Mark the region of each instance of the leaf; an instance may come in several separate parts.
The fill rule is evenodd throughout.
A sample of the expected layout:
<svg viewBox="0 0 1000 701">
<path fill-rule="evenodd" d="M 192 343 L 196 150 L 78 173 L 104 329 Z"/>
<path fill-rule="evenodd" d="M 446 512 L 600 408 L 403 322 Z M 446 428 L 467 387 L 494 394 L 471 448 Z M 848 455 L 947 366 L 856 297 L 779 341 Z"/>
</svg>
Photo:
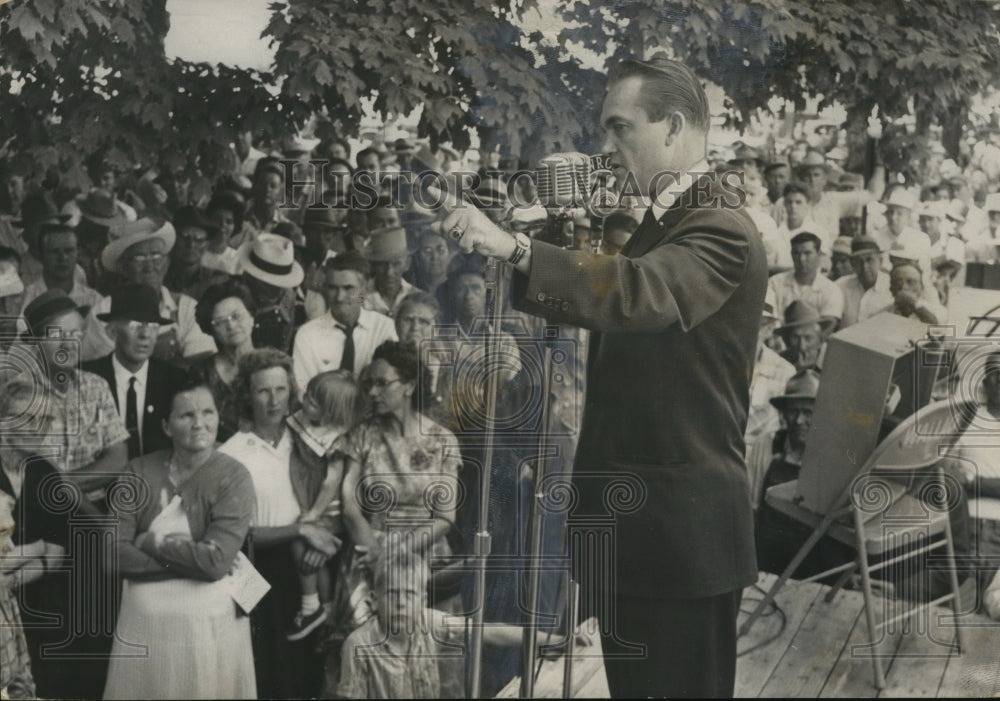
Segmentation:
<svg viewBox="0 0 1000 701">
<path fill-rule="evenodd" d="M 32 10 L 30 5 L 26 3 L 22 3 L 12 7 L 9 17 L 9 21 L 10 27 L 17 30 L 26 41 L 32 41 L 44 36 L 46 31 L 45 27 L 36 14 Z"/>
<path fill-rule="evenodd" d="M 314 78 L 318 84 L 324 86 L 331 85 L 333 82 L 333 76 L 328 66 L 325 61 L 320 60 L 316 62 L 313 74 Z"/>
</svg>

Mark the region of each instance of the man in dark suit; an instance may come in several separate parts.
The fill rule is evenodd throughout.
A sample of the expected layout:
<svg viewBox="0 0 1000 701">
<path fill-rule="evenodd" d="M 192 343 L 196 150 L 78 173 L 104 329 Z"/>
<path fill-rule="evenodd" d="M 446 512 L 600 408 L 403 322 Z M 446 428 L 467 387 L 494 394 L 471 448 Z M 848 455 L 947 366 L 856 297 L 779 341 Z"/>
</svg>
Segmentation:
<svg viewBox="0 0 1000 701">
<path fill-rule="evenodd" d="M 511 262 L 515 268 L 513 292 L 516 306 L 554 321 L 591 329 L 585 411 L 572 477 L 580 500 L 570 516 L 569 529 L 584 515 L 614 515 L 614 547 L 610 553 L 573 553 L 586 600 L 611 602 L 597 613 L 602 619 L 606 668 L 611 696 L 732 696 L 735 682 L 736 624 L 742 589 L 756 581 L 752 516 L 743 440 L 755 350 L 767 280 L 765 252 L 751 218 L 738 208 L 745 198 L 725 178 L 712 175 L 705 159 L 710 114 L 704 90 L 689 68 L 663 57 L 649 61 L 625 60 L 611 71 L 601 119 L 608 135 L 605 145 L 618 182 L 632 181 L 654 200 L 645 219 L 618 257 L 562 249 L 505 232 L 471 207 L 446 196 L 444 229 L 465 249 Z"/>
<path fill-rule="evenodd" d="M 108 332 L 114 340 L 115 347 L 112 353 L 84 364 L 83 368 L 102 377 L 108 382 L 119 413 L 124 420 L 129 436 L 127 443 L 129 459 L 169 447 L 170 442 L 163 430 L 163 420 L 169 413 L 168 401 L 173 389 L 185 381 L 184 372 L 170 364 L 152 357 L 161 325 L 173 323 L 159 315 L 159 296 L 152 287 L 139 284 L 126 284 L 111 294 L 110 312 L 97 315 L 100 320 L 106 322 Z"/>
</svg>

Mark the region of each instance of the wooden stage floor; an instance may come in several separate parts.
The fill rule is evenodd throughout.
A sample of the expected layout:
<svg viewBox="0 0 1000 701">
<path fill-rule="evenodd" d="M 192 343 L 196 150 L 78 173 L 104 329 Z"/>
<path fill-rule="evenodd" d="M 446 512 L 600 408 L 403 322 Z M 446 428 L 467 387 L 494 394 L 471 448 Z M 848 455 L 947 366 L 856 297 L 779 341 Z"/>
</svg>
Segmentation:
<svg viewBox="0 0 1000 701">
<path fill-rule="evenodd" d="M 951 608 L 935 608 L 888 632 L 878 647 L 886 669 L 886 687 L 880 694 L 874 685 L 872 662 L 865 652 L 853 649 L 867 642 L 867 630 L 860 591 L 841 591 L 831 603 L 824 600 L 829 587 L 817 584 L 797 584 L 792 582 L 776 598 L 779 609 L 760 619 L 746 636 L 740 639 L 736 686 L 736 697 L 854 697 L 867 698 L 926 697 L 990 697 L 1000 694 L 1000 624 L 983 615 L 969 613 L 960 617 L 963 639 L 963 651 L 954 650 L 954 623 Z M 573 698 L 603 698 L 609 694 L 595 631 L 591 625 L 591 646 L 579 648 L 573 661 Z M 562 693 L 563 663 L 562 659 L 544 661 L 534 692 L 539 698 L 558 698 Z M 744 594 L 742 621 L 763 594 L 751 586 Z M 516 698 L 520 681 L 515 678 L 497 698 Z M 774 577 L 762 574 L 759 586 L 765 590 Z M 883 600 L 887 607 L 907 605 L 889 600 Z"/>
</svg>

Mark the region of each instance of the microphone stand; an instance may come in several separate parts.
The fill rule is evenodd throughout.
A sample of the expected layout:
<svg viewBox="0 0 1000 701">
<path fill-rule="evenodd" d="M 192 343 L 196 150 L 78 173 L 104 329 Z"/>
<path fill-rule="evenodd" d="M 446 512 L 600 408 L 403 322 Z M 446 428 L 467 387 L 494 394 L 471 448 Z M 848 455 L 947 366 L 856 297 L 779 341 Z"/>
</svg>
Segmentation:
<svg viewBox="0 0 1000 701">
<path fill-rule="evenodd" d="M 544 328 L 544 344 L 541 371 L 541 399 L 542 403 L 536 444 L 531 509 L 529 519 L 528 560 L 528 588 L 526 605 L 527 617 L 523 635 L 523 667 L 520 694 L 520 698 L 533 698 L 538 644 L 538 610 L 540 594 L 540 574 L 544 510 L 541 505 L 544 495 L 540 490 L 546 476 L 547 460 L 549 456 L 548 431 L 552 374 L 552 344 L 559 333 L 557 324 L 546 324 Z M 575 226 L 568 210 L 564 208 L 555 216 L 564 228 L 564 248 L 575 248 Z M 594 241 L 592 232 L 591 246 L 593 250 Z M 596 246 L 600 246 L 599 235 Z"/>
<path fill-rule="evenodd" d="M 471 646 L 471 698 L 481 698 L 483 637 L 487 561 L 491 551 L 491 535 L 488 528 L 492 462 L 495 448 L 495 427 L 496 401 L 499 388 L 499 367 L 500 347 L 499 338 L 502 313 L 504 288 L 504 273 L 498 260 L 488 257 L 485 270 L 486 302 L 491 326 L 487 329 L 486 361 L 485 415 L 486 419 L 485 444 L 479 498 L 479 527 L 474 539 L 474 555 L 475 565 L 473 623 Z"/>
</svg>

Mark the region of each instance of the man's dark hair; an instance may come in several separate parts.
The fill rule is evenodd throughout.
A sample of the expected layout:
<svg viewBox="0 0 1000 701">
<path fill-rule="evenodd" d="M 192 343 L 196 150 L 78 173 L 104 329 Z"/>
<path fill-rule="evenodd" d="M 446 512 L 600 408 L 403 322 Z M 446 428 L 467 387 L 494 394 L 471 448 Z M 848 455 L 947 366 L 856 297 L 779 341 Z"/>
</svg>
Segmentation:
<svg viewBox="0 0 1000 701">
<path fill-rule="evenodd" d="M 821 240 L 819 236 L 811 232 L 803 231 L 791 238 L 790 243 L 791 247 L 805 243 L 813 243 L 817 252 L 821 251 Z"/>
<path fill-rule="evenodd" d="M 371 265 L 367 258 L 361 253 L 357 251 L 347 251 L 327 260 L 324 265 L 325 271 L 344 271 L 349 270 L 357 272 L 364 276 L 367 281 L 371 276 Z"/>
<path fill-rule="evenodd" d="M 691 126 L 700 131 L 707 132 L 710 126 L 710 113 L 706 93 L 696 75 L 684 64 L 659 54 L 647 61 L 641 61 L 637 59 L 625 59 L 611 69 L 607 82 L 609 86 L 631 77 L 640 77 L 644 83 L 640 99 L 650 121 L 657 122 L 664 120 L 672 112 L 677 111 L 684 115 Z"/>
<path fill-rule="evenodd" d="M 797 183 L 788 183 L 782 191 L 782 196 L 786 197 L 792 194 L 800 194 L 808 198 L 808 192 L 803 186 Z"/>
<path fill-rule="evenodd" d="M 60 234 L 64 233 L 73 234 L 75 239 L 78 239 L 76 232 L 72 227 L 64 224 L 44 224 L 41 228 L 37 236 L 37 245 L 40 252 L 44 252 L 46 245 L 47 238 L 52 235 Z"/>
</svg>

